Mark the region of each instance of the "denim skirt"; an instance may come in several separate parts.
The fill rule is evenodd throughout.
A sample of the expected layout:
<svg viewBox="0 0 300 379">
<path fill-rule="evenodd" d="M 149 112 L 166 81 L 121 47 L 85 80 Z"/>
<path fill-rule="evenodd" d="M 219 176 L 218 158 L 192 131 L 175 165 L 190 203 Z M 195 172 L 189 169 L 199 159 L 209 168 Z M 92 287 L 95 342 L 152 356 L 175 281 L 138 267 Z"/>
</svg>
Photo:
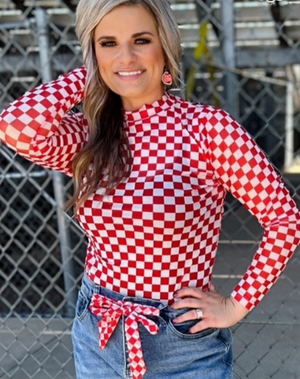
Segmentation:
<svg viewBox="0 0 300 379">
<path fill-rule="evenodd" d="M 159 327 L 157 334 L 151 334 L 144 326 L 139 323 L 138 328 L 146 370 L 142 379 L 233 379 L 233 371 L 232 336 L 229 329 L 221 329 L 211 328 L 191 335 L 188 330 L 200 320 L 193 320 L 178 324 L 171 322 L 175 318 L 189 309 L 174 310 L 165 304 L 158 301 L 130 297 L 108 290 L 93 283 L 88 276 L 84 275 L 76 307 L 76 313 L 72 330 L 72 338 L 77 379 L 133 379 L 129 356 L 129 347 L 125 335 L 126 314 L 121 316 L 104 349 L 99 349 L 99 331 L 98 324 L 102 318 L 91 311 L 90 307 L 93 296 L 98 294 L 116 301 L 123 301 L 158 308 L 159 315 L 145 316 Z"/>
</svg>

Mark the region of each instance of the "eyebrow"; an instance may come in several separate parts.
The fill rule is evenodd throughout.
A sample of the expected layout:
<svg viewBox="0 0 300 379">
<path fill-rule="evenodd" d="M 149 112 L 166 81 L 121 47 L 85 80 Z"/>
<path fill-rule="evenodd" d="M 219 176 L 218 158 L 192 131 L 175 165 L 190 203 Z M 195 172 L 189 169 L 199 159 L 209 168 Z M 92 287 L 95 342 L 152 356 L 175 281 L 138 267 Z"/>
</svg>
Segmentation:
<svg viewBox="0 0 300 379">
<path fill-rule="evenodd" d="M 144 32 L 139 32 L 132 35 L 133 38 L 135 38 L 145 35 L 149 35 L 154 36 L 153 33 L 152 33 L 148 31 L 142 31 Z M 100 36 L 97 40 L 97 42 L 103 39 L 116 39 L 116 37 L 114 36 Z"/>
</svg>

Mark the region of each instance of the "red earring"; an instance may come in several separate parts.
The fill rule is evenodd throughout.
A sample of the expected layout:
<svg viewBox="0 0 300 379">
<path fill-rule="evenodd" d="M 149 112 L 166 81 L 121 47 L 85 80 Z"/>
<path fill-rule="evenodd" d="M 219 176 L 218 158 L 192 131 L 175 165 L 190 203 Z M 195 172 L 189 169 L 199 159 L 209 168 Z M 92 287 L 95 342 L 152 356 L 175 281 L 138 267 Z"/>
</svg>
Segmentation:
<svg viewBox="0 0 300 379">
<path fill-rule="evenodd" d="M 169 86 L 172 85 L 173 81 L 171 74 L 165 69 L 165 70 L 162 76 L 162 81 L 165 85 Z"/>
</svg>

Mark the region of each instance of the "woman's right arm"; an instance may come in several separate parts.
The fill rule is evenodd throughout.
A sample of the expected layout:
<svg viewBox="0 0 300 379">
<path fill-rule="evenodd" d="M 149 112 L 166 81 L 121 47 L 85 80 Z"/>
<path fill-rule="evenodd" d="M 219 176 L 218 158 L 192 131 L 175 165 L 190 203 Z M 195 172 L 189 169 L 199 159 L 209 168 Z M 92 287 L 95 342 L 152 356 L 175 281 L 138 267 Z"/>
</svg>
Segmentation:
<svg viewBox="0 0 300 379">
<path fill-rule="evenodd" d="M 75 154 L 86 144 L 88 136 L 88 127 L 87 122 L 81 113 L 76 114 L 68 113 L 71 109 L 82 101 L 84 94 L 86 71 L 85 67 L 80 67 L 48 83 L 43 84 L 36 88 L 27 92 L 22 96 L 11 104 L 4 110 L 0 116 L 0 139 L 9 147 L 25 158 L 41 166 L 63 172 L 68 175 L 72 175 L 72 161 Z"/>
</svg>

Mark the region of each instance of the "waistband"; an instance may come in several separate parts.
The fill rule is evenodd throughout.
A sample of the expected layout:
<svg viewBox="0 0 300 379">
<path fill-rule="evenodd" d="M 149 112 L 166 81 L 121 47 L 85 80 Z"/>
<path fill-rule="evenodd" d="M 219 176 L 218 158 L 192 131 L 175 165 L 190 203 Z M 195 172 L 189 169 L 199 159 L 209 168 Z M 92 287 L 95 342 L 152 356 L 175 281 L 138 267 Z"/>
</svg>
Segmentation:
<svg viewBox="0 0 300 379">
<path fill-rule="evenodd" d="M 119 293 L 98 285 L 91 280 L 85 272 L 82 281 L 82 285 L 81 290 L 88 298 L 92 298 L 96 294 L 101 295 L 113 300 L 120 301 L 130 302 L 138 304 L 157 308 L 160 312 L 160 316 L 167 321 L 176 317 L 190 310 L 189 308 L 183 308 L 176 311 L 165 303 L 157 300 L 141 298 L 142 297 L 134 297 L 123 295 Z"/>
</svg>

